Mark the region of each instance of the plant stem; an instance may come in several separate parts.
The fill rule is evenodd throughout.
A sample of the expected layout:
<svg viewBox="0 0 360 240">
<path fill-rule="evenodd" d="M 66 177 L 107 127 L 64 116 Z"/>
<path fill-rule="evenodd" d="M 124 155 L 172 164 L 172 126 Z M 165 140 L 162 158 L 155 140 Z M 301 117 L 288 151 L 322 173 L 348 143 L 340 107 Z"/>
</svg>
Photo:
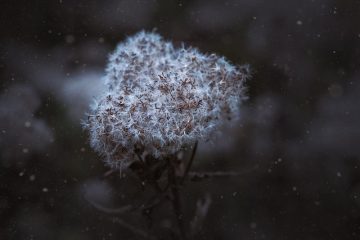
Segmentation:
<svg viewBox="0 0 360 240">
<path fill-rule="evenodd" d="M 180 195 L 179 190 L 179 186 L 177 177 L 175 173 L 175 165 L 171 164 L 169 169 L 169 173 L 168 178 L 171 188 L 172 197 L 171 200 L 176 218 L 177 223 L 180 237 L 181 240 L 185 240 L 187 239 L 185 231 L 185 226 L 184 226 L 182 210 Z"/>
<path fill-rule="evenodd" d="M 185 180 L 189 172 L 191 167 L 196 153 L 198 142 L 196 141 L 194 145 L 190 159 L 187 165 L 181 180 L 180 184 L 184 184 L 183 183 Z"/>
</svg>

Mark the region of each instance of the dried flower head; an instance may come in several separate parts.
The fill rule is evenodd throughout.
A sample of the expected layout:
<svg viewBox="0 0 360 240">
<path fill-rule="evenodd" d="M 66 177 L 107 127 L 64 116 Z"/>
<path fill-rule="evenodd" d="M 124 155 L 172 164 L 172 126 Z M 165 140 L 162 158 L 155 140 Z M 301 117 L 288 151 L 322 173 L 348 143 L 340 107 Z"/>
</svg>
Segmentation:
<svg viewBox="0 0 360 240">
<path fill-rule="evenodd" d="M 187 147 L 191 146 L 198 140 L 207 141 L 221 124 L 238 116 L 240 101 L 244 98 L 243 87 L 244 80 L 248 77 L 248 66 L 235 67 L 223 58 L 214 54 L 206 55 L 193 48 L 175 48 L 171 42 L 165 41 L 157 33 L 141 32 L 131 37 L 124 42 L 119 44 L 114 53 L 110 56 L 105 78 L 107 89 L 96 101 L 91 107 L 91 112 L 85 125 L 90 133 L 91 146 L 98 152 L 104 155 L 107 163 L 114 168 L 126 165 L 136 159 L 136 154 L 149 154 L 156 158 L 162 158 L 178 152 Z"/>
</svg>

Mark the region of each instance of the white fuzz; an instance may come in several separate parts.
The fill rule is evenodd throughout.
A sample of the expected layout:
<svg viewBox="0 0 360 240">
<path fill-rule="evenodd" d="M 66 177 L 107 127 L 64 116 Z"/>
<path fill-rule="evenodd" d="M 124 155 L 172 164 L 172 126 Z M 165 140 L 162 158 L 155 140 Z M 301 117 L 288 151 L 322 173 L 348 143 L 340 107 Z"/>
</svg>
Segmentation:
<svg viewBox="0 0 360 240">
<path fill-rule="evenodd" d="M 98 152 L 105 156 L 106 163 L 114 168 L 124 167 L 136 159 L 136 154 L 149 154 L 156 158 L 160 159 L 180 151 L 192 145 L 198 140 L 207 141 L 210 137 L 224 122 L 238 117 L 240 102 L 244 97 L 243 88 L 244 81 L 249 75 L 248 66 L 235 67 L 223 58 L 214 54 L 206 55 L 193 48 L 175 48 L 171 42 L 164 41 L 157 33 L 141 32 L 119 44 L 110 58 L 104 79 L 108 90 L 97 98 L 92 107 L 85 126 L 90 132 L 91 146 Z"/>
</svg>

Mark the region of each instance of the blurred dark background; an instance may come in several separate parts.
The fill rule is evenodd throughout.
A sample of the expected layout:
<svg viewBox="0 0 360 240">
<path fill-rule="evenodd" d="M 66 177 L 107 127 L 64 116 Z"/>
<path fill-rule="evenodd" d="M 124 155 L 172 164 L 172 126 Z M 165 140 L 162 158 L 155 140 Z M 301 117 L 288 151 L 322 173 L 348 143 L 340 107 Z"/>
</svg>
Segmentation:
<svg viewBox="0 0 360 240">
<path fill-rule="evenodd" d="M 95 209 L 87 199 L 112 209 L 134 201 L 144 195 L 137 181 L 129 178 L 120 179 L 118 172 L 104 178 L 108 170 L 88 145 L 87 133 L 82 131 L 80 123 L 92 99 L 101 89 L 101 81 L 108 55 L 121 40 L 143 29 L 156 31 L 167 39 L 199 48 L 203 52 L 214 52 L 227 58 L 236 64 L 250 63 L 254 76 L 247 82 L 249 99 L 243 104 L 241 121 L 212 144 L 201 144 L 195 160 L 194 170 L 203 171 L 238 171 L 243 173 L 236 177 L 213 178 L 187 185 L 183 198 L 186 220 L 191 219 L 197 200 L 208 193 L 212 202 L 199 239 L 314 239 L 360 239 L 360 85 L 360 2 L 348 0 L 273 0 L 233 0 L 225 1 L 205 0 L 183 1 L 161 0 L 146 0 L 100 1 L 86 0 L 29 1 L 25 0 L 11 1 L 1 0 L 0 5 L 0 239 L 139 239 L 132 232 L 111 220 L 112 216 Z M 125 215 L 121 218 L 126 222 L 139 224 L 137 217 Z M 155 220 L 161 225 L 168 225 L 167 216 Z"/>
</svg>

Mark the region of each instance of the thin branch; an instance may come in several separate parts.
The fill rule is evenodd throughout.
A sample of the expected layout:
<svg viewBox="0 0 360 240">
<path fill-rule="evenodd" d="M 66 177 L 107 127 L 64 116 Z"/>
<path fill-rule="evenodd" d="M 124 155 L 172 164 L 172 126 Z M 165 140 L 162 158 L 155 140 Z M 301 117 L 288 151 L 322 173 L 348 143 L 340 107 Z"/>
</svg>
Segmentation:
<svg viewBox="0 0 360 240">
<path fill-rule="evenodd" d="M 112 218 L 112 220 L 114 223 L 118 223 L 119 224 L 123 227 L 129 230 L 136 235 L 137 235 L 145 239 L 153 239 L 155 240 L 156 238 L 150 235 L 146 232 L 145 231 L 127 223 L 121 219 L 117 217 Z"/>
<path fill-rule="evenodd" d="M 181 180 L 180 183 L 180 184 L 184 184 L 183 183 L 185 180 L 189 172 L 191 167 L 196 153 L 198 142 L 196 141 L 193 148 L 192 152 L 191 157 L 187 165 Z"/>
<path fill-rule="evenodd" d="M 185 240 L 186 239 L 185 226 L 184 226 L 182 210 L 181 201 L 179 191 L 179 187 L 178 180 L 176 176 L 176 170 L 174 165 L 170 165 L 170 167 L 168 173 L 168 179 L 170 186 L 170 188 L 172 195 L 171 201 L 175 215 L 181 240 Z"/>
<path fill-rule="evenodd" d="M 152 209 L 158 205 L 166 199 L 169 195 L 168 190 L 169 186 L 170 185 L 166 186 L 164 190 L 153 198 L 150 202 L 150 203 L 145 206 L 142 206 L 141 209 L 142 211 L 146 211 Z"/>
<path fill-rule="evenodd" d="M 109 170 L 103 174 L 103 178 L 107 178 L 108 177 L 114 173 L 114 171 L 115 170 L 111 169 Z"/>
<path fill-rule="evenodd" d="M 141 162 L 143 163 L 144 162 L 142 157 L 139 153 L 138 151 L 134 151 L 134 152 L 140 161 Z"/>
<path fill-rule="evenodd" d="M 188 174 L 191 181 L 197 181 L 209 178 L 218 177 L 234 177 L 243 175 L 254 169 L 250 169 L 252 170 L 244 171 L 238 171 L 240 172 L 234 171 L 225 171 L 207 172 L 189 172 L 189 174 Z"/>
<path fill-rule="evenodd" d="M 200 177 L 204 178 L 209 177 L 223 177 L 238 176 L 242 174 L 243 174 L 243 172 L 227 171 L 217 171 L 215 172 L 190 172 L 189 175 L 191 177 Z"/>
<path fill-rule="evenodd" d="M 126 205 L 122 207 L 113 209 L 114 208 L 111 208 L 105 207 L 85 197 L 85 198 L 93 207 L 102 212 L 110 214 L 122 214 L 126 212 L 128 212 L 134 210 L 134 207 L 130 205 Z"/>
<path fill-rule="evenodd" d="M 182 240 L 186 239 L 185 228 L 183 220 L 182 208 L 180 200 L 180 195 L 177 186 L 172 186 L 171 189 L 173 197 L 172 202 L 179 230 L 181 238 Z"/>
<path fill-rule="evenodd" d="M 193 219 L 191 223 L 191 234 L 193 237 L 197 234 L 196 233 L 200 232 L 201 228 L 206 217 L 210 206 L 211 204 L 211 198 L 209 194 L 206 194 L 205 198 L 204 199 L 200 199 L 197 201 L 195 214 Z"/>
</svg>

